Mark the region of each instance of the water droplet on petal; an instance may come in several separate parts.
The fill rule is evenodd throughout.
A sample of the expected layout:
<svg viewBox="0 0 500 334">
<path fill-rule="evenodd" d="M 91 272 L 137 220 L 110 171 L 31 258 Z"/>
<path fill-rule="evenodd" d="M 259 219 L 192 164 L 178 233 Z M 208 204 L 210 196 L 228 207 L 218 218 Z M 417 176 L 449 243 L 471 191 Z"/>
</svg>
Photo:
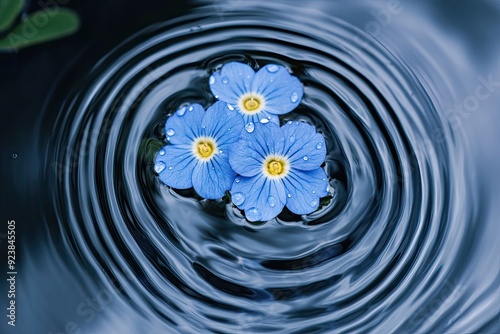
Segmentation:
<svg viewBox="0 0 500 334">
<path fill-rule="evenodd" d="M 229 80 L 227 77 L 223 77 L 222 79 L 222 83 L 224 84 L 228 84 Z"/>
<path fill-rule="evenodd" d="M 286 124 L 291 125 L 292 123 L 292 121 L 290 120 L 286 122 L 288 123 Z"/>
<path fill-rule="evenodd" d="M 250 122 L 249 123 L 245 125 L 245 130 L 250 133 L 252 133 L 253 132 L 255 128 L 254 123 Z"/>
<path fill-rule="evenodd" d="M 166 137 L 167 141 L 170 141 L 171 138 L 168 136 Z"/>
<path fill-rule="evenodd" d="M 279 66 L 272 64 L 274 65 L 269 65 L 266 67 L 267 69 L 270 73 L 274 73 L 278 71 L 279 70 Z"/>
<path fill-rule="evenodd" d="M 175 130 L 171 128 L 169 129 L 168 129 L 166 133 L 168 136 L 172 136 L 175 135 Z"/>
<path fill-rule="evenodd" d="M 161 156 L 165 155 L 166 151 L 163 149 L 162 148 L 159 152 L 160 157 Z"/>
<path fill-rule="evenodd" d="M 160 173 L 165 169 L 166 165 L 163 162 L 159 161 L 161 162 L 156 162 L 154 166 L 154 168 L 155 172 L 159 174 Z"/>
<path fill-rule="evenodd" d="M 186 107 L 183 107 L 177 110 L 177 114 L 178 116 L 182 116 L 184 115 L 186 111 Z"/>
<path fill-rule="evenodd" d="M 236 183 L 239 183 L 240 181 L 239 177 L 238 179 L 237 177 L 235 180 Z"/>
<path fill-rule="evenodd" d="M 313 189 L 312 193 L 315 194 L 316 193 Z"/>
<path fill-rule="evenodd" d="M 188 110 L 190 111 L 194 111 L 192 110 L 194 109 L 191 105 Z"/>
<path fill-rule="evenodd" d="M 228 131 L 232 130 L 230 129 L 232 128 L 228 128 Z"/>
<path fill-rule="evenodd" d="M 214 76 L 211 76 L 209 80 L 209 84 L 211 85 L 215 84 L 215 80 Z"/>
<path fill-rule="evenodd" d="M 232 111 L 234 110 L 234 107 L 232 105 L 228 104 L 227 105 L 228 109 Z"/>
<path fill-rule="evenodd" d="M 264 124 L 269 123 L 269 119 L 265 118 L 264 118 L 260 120 L 260 123 Z"/>
<path fill-rule="evenodd" d="M 310 203 L 311 207 L 317 207 L 318 205 L 318 200 L 314 199 L 316 200 L 311 201 Z"/>
<path fill-rule="evenodd" d="M 259 209 L 253 207 L 245 211 L 247 219 L 251 221 L 258 221 L 260 218 L 261 217 Z"/>
<path fill-rule="evenodd" d="M 271 196 L 269 197 L 267 203 L 268 201 L 269 206 L 274 207 L 276 206 L 276 201 L 275 197 Z"/>
<path fill-rule="evenodd" d="M 215 98 L 218 99 L 219 99 L 219 95 L 215 95 Z"/>
<path fill-rule="evenodd" d="M 289 192 L 287 195 L 288 198 L 291 198 L 292 196 Z"/>
<path fill-rule="evenodd" d="M 298 93 L 294 92 L 293 92 L 290 98 L 290 99 L 292 103 L 296 103 L 298 100 Z"/>
<path fill-rule="evenodd" d="M 222 154 L 224 152 L 221 150 L 219 150 L 219 153 Z"/>
<path fill-rule="evenodd" d="M 316 145 L 316 149 L 321 149 L 322 147 L 322 142 L 321 142 Z"/>
<path fill-rule="evenodd" d="M 304 161 L 307 161 L 308 159 L 307 155 L 306 157 L 305 155 L 303 158 Z"/>
<path fill-rule="evenodd" d="M 293 136 L 289 136 L 291 137 L 289 138 L 291 142 L 294 142 L 296 138 L 294 137 L 296 136 L 291 135 Z"/>
<path fill-rule="evenodd" d="M 240 192 L 237 192 L 232 195 L 232 200 L 234 204 L 238 206 L 242 204 L 245 200 L 245 196 L 244 194 Z"/>
<path fill-rule="evenodd" d="M 173 169 L 173 166 L 169 166 L 168 169 L 171 170 Z"/>
</svg>

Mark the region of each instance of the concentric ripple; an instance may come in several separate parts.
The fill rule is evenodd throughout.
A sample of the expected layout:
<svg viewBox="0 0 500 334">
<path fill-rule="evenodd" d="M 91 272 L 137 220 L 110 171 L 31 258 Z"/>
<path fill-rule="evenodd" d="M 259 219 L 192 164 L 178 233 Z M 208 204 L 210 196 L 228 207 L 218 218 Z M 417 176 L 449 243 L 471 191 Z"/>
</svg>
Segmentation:
<svg viewBox="0 0 500 334">
<path fill-rule="evenodd" d="M 138 312 L 160 319 L 169 333 L 269 333 L 444 333 L 459 318 L 457 313 L 465 293 L 456 282 L 467 268 L 450 259 L 466 259 L 475 212 L 461 203 L 475 200 L 465 180 L 464 150 L 438 111 L 440 101 L 432 93 L 432 85 L 418 77 L 404 61 L 367 36 L 340 20 L 299 15 L 295 17 L 253 8 L 253 12 L 233 12 L 222 21 L 213 16 L 197 14 L 145 30 L 119 46 L 76 86 L 73 94 L 62 107 L 54 128 L 59 129 L 47 152 L 66 169 L 59 173 L 46 172 L 57 186 L 53 190 L 54 206 L 67 248 L 89 272 L 105 272 L 101 279 L 112 280 L 125 290 L 128 303 L 138 305 Z M 299 120 L 312 124 L 324 135 L 328 153 L 325 168 L 330 179 L 332 200 L 315 213 L 301 217 L 285 212 L 275 220 L 257 226 L 247 222 L 241 212 L 225 201 L 203 201 L 191 191 L 175 191 L 160 184 L 151 162 L 166 138 L 162 128 L 169 113 L 192 102 L 208 106 L 214 102 L 207 83 L 211 73 L 228 61 L 243 61 L 257 68 L 273 62 L 287 67 L 305 86 L 303 102 L 293 113 L 282 116 L 282 121 Z"/>
</svg>

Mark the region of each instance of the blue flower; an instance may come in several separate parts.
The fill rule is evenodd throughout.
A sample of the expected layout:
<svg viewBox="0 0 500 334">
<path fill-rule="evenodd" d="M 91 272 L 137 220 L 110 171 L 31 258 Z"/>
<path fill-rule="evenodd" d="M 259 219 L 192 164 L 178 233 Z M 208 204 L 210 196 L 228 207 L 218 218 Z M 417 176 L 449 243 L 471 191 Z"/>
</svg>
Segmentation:
<svg viewBox="0 0 500 334">
<path fill-rule="evenodd" d="M 324 161 L 326 154 L 325 144 L 323 136 L 317 133 L 313 126 L 300 122 L 290 122 L 281 127 L 273 123 L 263 124 L 256 123 L 253 133 L 242 132 L 240 139 L 232 146 L 229 157 L 231 166 L 240 176 L 236 178 L 231 190 L 233 204 L 245 211 L 246 218 L 250 221 L 267 221 L 277 216 L 286 205 L 289 210 L 296 214 L 309 214 L 318 208 L 320 198 L 328 195 L 328 183 L 326 173 L 320 166 Z"/>
<path fill-rule="evenodd" d="M 261 122 L 266 123 L 271 121 L 279 125 L 279 119 L 277 115 L 288 113 L 298 106 L 303 96 L 303 87 L 300 81 L 289 73 L 283 66 L 273 64 L 264 66 L 256 74 L 250 66 L 240 63 L 233 62 L 224 65 L 219 73 L 217 72 L 213 73 L 209 80 L 211 90 L 217 99 L 229 103 L 243 115 L 245 120 L 245 124 Z M 254 130 L 250 127 L 249 132 Z"/>
<path fill-rule="evenodd" d="M 160 180 L 167 185 L 179 189 L 187 189 L 192 187 L 201 196 L 208 199 L 217 199 L 223 197 L 226 191 L 230 189 L 236 175 L 229 164 L 228 157 L 229 148 L 238 138 L 244 127 L 243 117 L 235 111 L 233 107 L 223 102 L 217 102 L 205 111 L 201 105 L 195 104 L 177 110 L 172 116 L 168 118 L 165 127 L 165 133 L 170 144 L 160 150 L 155 159 L 154 169 L 159 175 Z"/>
</svg>

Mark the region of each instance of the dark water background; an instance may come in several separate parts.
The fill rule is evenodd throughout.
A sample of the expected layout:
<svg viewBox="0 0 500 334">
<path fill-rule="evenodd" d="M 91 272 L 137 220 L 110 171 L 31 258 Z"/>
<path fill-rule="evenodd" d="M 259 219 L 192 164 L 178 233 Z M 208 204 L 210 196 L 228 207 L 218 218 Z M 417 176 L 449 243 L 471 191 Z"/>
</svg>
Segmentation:
<svg viewBox="0 0 500 334">
<path fill-rule="evenodd" d="M 498 137 L 500 94 L 500 4 L 496 1 L 400 1 L 397 7 L 386 1 L 321 1 L 257 2 L 235 1 L 204 2 L 132 1 L 67 4 L 81 15 L 82 29 L 72 37 L 0 57 L 1 187 L 2 224 L 14 218 L 17 228 L 17 327 L 8 327 L 2 314 L 1 333 L 500 333 L 500 326 L 499 159 Z M 208 107 L 213 101 L 208 89 L 208 75 L 227 61 L 244 61 L 256 66 L 276 62 L 287 66 L 306 85 L 302 106 L 282 119 L 300 119 L 315 125 L 325 136 L 329 152 L 325 168 L 330 178 L 332 201 L 310 216 L 298 217 L 285 213 L 265 225 L 249 225 L 238 210 L 225 203 L 201 201 L 190 191 L 176 192 L 160 185 L 150 164 L 164 136 L 162 126 L 169 112 L 186 102 L 198 102 Z M 2 277 L 0 307 L 5 311 L 7 287 Z M 5 234 L 0 234 L 2 260 L 6 249 Z"/>
</svg>

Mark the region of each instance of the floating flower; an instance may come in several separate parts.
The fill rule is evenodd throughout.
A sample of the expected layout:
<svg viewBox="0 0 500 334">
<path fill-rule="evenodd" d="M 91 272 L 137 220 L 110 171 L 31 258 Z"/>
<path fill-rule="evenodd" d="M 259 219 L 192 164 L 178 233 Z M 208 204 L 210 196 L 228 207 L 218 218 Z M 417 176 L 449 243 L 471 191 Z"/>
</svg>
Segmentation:
<svg viewBox="0 0 500 334">
<path fill-rule="evenodd" d="M 223 102 L 217 102 L 205 111 L 201 105 L 195 104 L 177 110 L 167 121 L 165 127 L 165 133 L 170 144 L 163 147 L 156 156 L 154 168 L 159 175 L 160 180 L 167 185 L 179 189 L 187 189 L 192 187 L 201 196 L 208 199 L 215 199 L 222 198 L 227 190 L 229 190 L 236 176 L 229 163 L 228 158 L 229 147 L 237 140 L 244 127 L 243 117 L 235 111 L 233 107 Z"/>
<path fill-rule="evenodd" d="M 246 218 L 250 221 L 267 221 L 277 216 L 286 205 L 289 210 L 296 214 L 309 214 L 318 208 L 320 198 L 328 195 L 327 189 L 328 183 L 326 173 L 320 166 L 324 161 L 326 154 L 325 144 L 323 136 L 317 133 L 313 126 L 300 122 L 290 122 L 281 127 L 273 123 L 263 124 L 256 124 L 253 133 L 242 132 L 240 139 L 233 145 L 230 151 L 230 165 L 240 175 L 236 178 L 231 190 L 233 204 L 245 211 Z"/>
<path fill-rule="evenodd" d="M 233 62 L 224 65 L 219 73 L 217 72 L 213 73 L 209 80 L 211 90 L 217 99 L 229 103 L 244 116 L 247 132 L 253 132 L 253 124 L 260 122 L 265 123 L 271 121 L 279 125 L 279 119 L 277 115 L 288 113 L 298 106 L 303 96 L 303 87 L 300 81 L 289 73 L 283 66 L 273 64 L 267 65 L 262 68 L 256 73 L 249 65 Z"/>
</svg>

